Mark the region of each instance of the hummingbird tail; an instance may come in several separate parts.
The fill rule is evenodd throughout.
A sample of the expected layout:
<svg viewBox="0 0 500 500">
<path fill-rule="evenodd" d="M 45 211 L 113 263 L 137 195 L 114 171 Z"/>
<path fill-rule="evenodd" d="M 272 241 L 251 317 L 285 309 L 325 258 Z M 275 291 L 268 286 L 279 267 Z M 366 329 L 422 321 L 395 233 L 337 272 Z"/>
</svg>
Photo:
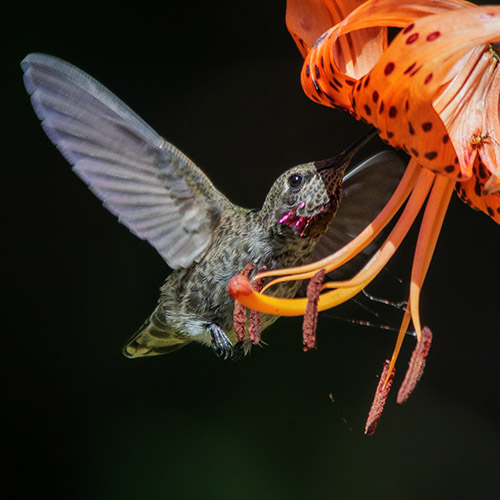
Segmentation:
<svg viewBox="0 0 500 500">
<path fill-rule="evenodd" d="M 184 337 L 180 337 L 171 331 L 163 319 L 157 308 L 150 317 L 145 322 L 141 328 L 137 331 L 125 345 L 122 352 L 127 358 L 134 358 L 167 354 L 187 345 L 191 341 Z"/>
</svg>

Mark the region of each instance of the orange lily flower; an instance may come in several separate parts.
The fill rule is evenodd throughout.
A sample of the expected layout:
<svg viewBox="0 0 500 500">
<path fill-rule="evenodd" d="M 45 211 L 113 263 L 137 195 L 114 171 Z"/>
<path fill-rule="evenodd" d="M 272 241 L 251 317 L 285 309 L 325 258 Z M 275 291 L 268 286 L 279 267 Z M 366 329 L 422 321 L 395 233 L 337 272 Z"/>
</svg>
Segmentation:
<svg viewBox="0 0 500 500">
<path fill-rule="evenodd" d="M 317 310 L 322 311 L 346 301 L 367 286 L 385 266 L 404 238 L 422 207 L 426 204 L 415 253 L 411 277 L 409 300 L 386 377 L 386 383 L 391 376 L 404 337 L 411 320 L 420 343 L 423 338 L 418 309 L 420 293 L 453 191 L 471 206 L 484 212 L 500 224 L 500 136 L 499 109 L 500 81 L 500 48 L 493 43 L 500 39 L 500 6 L 479 7 L 462 0 L 423 0 L 416 2 L 401 0 L 370 0 L 364 3 L 357 0 L 289 0 L 287 7 L 287 26 L 305 59 L 301 77 L 304 91 L 313 101 L 332 107 L 341 107 L 357 118 L 374 125 L 387 143 L 408 153 L 411 158 L 401 182 L 386 206 L 368 227 L 347 245 L 331 256 L 306 266 L 260 273 L 258 278 L 277 277 L 259 293 L 241 276 L 234 277 L 229 286 L 230 295 L 248 308 L 269 314 L 292 316 L 305 314 L 308 299 L 282 299 L 265 295 L 265 289 L 280 281 L 313 278 L 320 270 L 332 271 L 351 259 L 372 242 L 406 202 L 404 210 L 387 238 L 364 268 L 350 280 L 324 283 L 317 301 Z M 389 46 L 387 40 L 387 26 L 401 29 Z"/>
</svg>

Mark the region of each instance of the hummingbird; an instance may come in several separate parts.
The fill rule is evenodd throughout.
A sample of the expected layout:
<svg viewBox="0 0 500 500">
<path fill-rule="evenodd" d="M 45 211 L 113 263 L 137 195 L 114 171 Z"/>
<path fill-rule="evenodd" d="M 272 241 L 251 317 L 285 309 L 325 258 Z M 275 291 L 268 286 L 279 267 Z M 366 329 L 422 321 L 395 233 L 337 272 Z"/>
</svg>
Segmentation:
<svg viewBox="0 0 500 500">
<path fill-rule="evenodd" d="M 157 306 L 142 326 L 124 346 L 123 352 L 129 359 L 170 353 L 194 341 L 211 347 L 219 357 L 236 359 L 248 351 L 248 346 L 237 340 L 233 324 L 233 302 L 226 291 L 230 279 L 249 263 L 255 264 L 255 270 L 298 266 L 327 255 L 359 233 L 383 206 L 399 181 L 405 165 L 394 151 L 382 151 L 345 173 L 354 155 L 369 138 L 363 138 L 332 158 L 298 165 L 286 171 L 274 182 L 260 210 L 242 208 L 230 202 L 190 159 L 159 135 L 125 104 L 97 81 L 73 65 L 52 56 L 34 53 L 27 56 L 21 63 L 26 88 L 45 132 L 81 178 L 109 211 L 133 233 L 153 246 L 172 270 L 161 289 Z M 291 281 L 274 286 L 268 293 L 291 298 L 299 292 L 300 282 Z M 263 315 L 261 322 L 262 331 L 276 320 L 277 316 Z M 344 201 L 335 222 L 331 224 L 339 208 L 344 185 Z"/>
</svg>

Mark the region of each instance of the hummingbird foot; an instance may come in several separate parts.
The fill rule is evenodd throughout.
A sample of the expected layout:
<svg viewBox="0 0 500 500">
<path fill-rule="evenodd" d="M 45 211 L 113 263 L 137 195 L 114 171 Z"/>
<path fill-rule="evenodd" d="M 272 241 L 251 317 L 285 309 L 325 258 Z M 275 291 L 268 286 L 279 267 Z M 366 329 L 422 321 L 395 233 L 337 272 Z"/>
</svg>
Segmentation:
<svg viewBox="0 0 500 500">
<path fill-rule="evenodd" d="M 232 357 L 233 351 L 233 347 L 232 343 L 224 332 L 220 327 L 215 324 L 209 324 L 207 328 L 210 334 L 212 342 L 211 346 L 217 356 L 221 357 L 226 360 Z"/>
</svg>

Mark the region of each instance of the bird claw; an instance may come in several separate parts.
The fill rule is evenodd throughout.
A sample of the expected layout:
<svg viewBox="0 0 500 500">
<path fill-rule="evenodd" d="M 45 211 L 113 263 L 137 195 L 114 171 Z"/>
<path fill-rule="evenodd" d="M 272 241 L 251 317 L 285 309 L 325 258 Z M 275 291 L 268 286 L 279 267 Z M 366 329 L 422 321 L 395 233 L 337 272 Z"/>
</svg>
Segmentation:
<svg viewBox="0 0 500 500">
<path fill-rule="evenodd" d="M 225 360 L 231 358 L 233 351 L 233 346 L 231 342 L 224 332 L 221 328 L 214 324 L 210 324 L 207 328 L 210 334 L 212 342 L 211 346 L 217 356 L 221 357 Z"/>
</svg>

